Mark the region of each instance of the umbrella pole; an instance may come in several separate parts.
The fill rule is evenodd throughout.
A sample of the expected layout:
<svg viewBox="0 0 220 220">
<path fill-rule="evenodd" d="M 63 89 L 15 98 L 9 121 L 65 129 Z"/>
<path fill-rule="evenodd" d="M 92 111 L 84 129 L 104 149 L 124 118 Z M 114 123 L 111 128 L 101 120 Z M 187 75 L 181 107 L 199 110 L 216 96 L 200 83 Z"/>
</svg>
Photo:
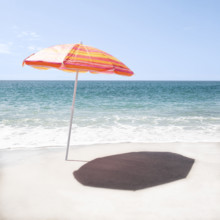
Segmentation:
<svg viewBox="0 0 220 220">
<path fill-rule="evenodd" d="M 78 72 L 77 70 L 76 75 L 74 86 L 73 101 L 72 100 L 71 114 L 69 128 L 69 133 L 68 138 L 66 151 L 66 155 L 65 160 L 68 160 L 69 147 L 70 143 L 71 131 L 72 127 L 72 123 L 74 112 L 75 99 L 76 95 L 77 86 L 78 78 Z"/>
</svg>

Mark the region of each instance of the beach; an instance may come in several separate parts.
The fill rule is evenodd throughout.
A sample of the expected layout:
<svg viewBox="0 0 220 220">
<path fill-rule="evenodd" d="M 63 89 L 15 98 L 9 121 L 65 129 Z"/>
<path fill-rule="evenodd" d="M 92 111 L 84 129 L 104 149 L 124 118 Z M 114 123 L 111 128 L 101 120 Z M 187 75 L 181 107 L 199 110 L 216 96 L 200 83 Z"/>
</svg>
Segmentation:
<svg viewBox="0 0 220 220">
<path fill-rule="evenodd" d="M 130 219 L 147 220 L 216 220 L 220 219 L 220 160 L 220 147 L 219 82 L 153 81 L 79 81 L 77 90 L 69 156 L 69 160 L 65 162 L 65 154 L 74 82 L 70 81 L 0 81 L 0 220 L 7 220 L 70 220 L 109 220 L 116 219 L 125 220 Z M 176 154 L 189 158 L 194 162 L 186 178 L 159 185 L 138 190 L 127 190 L 86 186 L 81 184 L 73 174 L 89 161 L 99 158 L 120 154 L 132 153 L 133 152 L 168 152 Z M 137 173 L 142 179 L 143 166 L 141 166 Z M 163 172 L 155 170 L 160 178 Z M 150 165 L 155 169 L 153 160 Z M 169 173 L 169 168 L 164 170 Z M 95 176 L 93 171 L 90 175 Z M 128 188 L 131 183 L 127 182 Z"/>
<path fill-rule="evenodd" d="M 74 219 L 79 220 L 90 219 L 99 220 L 122 219 L 135 219 L 139 220 L 146 219 L 154 220 L 159 219 L 163 219 L 216 220 L 220 218 L 220 211 L 219 207 L 220 199 L 220 163 L 219 159 L 220 155 L 220 143 L 215 142 L 205 143 L 180 143 L 132 143 L 110 144 L 101 144 L 78 146 L 71 146 L 69 157 L 69 161 L 64 161 L 65 153 L 65 148 L 53 147 L 29 149 L 4 149 L 0 151 L 1 162 L 0 171 L 0 219 L 5 220 L 54 219 Z M 136 191 L 126 190 L 119 190 L 91 187 L 80 184 L 73 176 L 73 172 L 81 167 L 86 161 L 105 156 L 130 152 L 138 152 L 140 151 L 171 152 L 195 159 L 195 162 L 187 178 L 169 183 Z M 70 160 L 80 160 L 79 162 Z"/>
<path fill-rule="evenodd" d="M 219 37 L 220 1 L 118 1 L 114 0 L 108 1 L 63 1 L 58 4 L 50 1 L 15 1 L 1 1 L 0 13 L 1 21 L 0 54 L 1 60 L 0 83 L 0 220 L 220 220 L 220 67 L 219 63 L 220 51 Z"/>
</svg>

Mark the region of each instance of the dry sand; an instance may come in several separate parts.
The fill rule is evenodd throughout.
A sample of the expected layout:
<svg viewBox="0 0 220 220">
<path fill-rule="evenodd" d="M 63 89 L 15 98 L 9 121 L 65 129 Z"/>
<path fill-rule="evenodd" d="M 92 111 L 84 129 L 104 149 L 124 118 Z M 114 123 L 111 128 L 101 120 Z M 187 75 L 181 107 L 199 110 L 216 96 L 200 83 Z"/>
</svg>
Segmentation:
<svg viewBox="0 0 220 220">
<path fill-rule="evenodd" d="M 70 151 L 69 159 L 76 159 L 89 161 L 96 158 L 115 154 L 139 151 L 163 151 L 177 153 L 187 157 L 194 158 L 195 162 L 187 178 L 170 183 L 158 186 L 135 191 L 119 190 L 89 187 L 81 185 L 73 176 L 72 172 L 80 168 L 86 162 L 64 161 L 65 151 L 63 148 L 46 148 L 29 150 L 25 149 L 15 150 L 4 150 L 0 151 L 0 219 L 3 220 L 63 220 L 67 219 L 76 220 L 111 220 L 115 219 L 126 220 L 157 220 L 170 219 L 179 220 L 183 219 L 192 220 L 220 220 L 220 143 L 162 143 L 160 144 L 108 144 L 88 146 L 72 147 Z"/>
</svg>

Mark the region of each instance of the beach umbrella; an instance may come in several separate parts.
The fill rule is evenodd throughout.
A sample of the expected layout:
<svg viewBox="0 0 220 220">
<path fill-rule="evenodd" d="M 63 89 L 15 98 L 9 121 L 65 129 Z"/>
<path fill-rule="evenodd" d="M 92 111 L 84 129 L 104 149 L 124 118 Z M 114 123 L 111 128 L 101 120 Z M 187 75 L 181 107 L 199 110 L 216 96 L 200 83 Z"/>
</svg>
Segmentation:
<svg viewBox="0 0 220 220">
<path fill-rule="evenodd" d="M 27 57 L 23 62 L 23 66 L 28 65 L 38 69 L 42 69 L 45 70 L 50 68 L 54 68 L 65 71 L 70 72 L 76 72 L 76 76 L 75 80 L 71 113 L 70 121 L 68 138 L 66 151 L 66 155 L 65 159 L 67 160 L 68 156 L 70 141 L 74 108 L 77 86 L 78 78 L 78 74 L 88 72 L 96 74 L 97 73 L 116 74 L 126 76 L 132 76 L 133 72 L 124 64 L 116 58 L 109 54 L 101 50 L 79 43 L 81 44 L 66 44 L 53 46 L 42 50 Z"/>
</svg>

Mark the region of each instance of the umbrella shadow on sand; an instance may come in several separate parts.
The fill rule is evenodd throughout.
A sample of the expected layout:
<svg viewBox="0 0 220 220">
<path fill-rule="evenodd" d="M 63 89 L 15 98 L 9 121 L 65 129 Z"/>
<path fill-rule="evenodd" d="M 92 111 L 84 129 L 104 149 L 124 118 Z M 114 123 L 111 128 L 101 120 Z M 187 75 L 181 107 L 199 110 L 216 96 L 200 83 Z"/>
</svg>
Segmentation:
<svg viewBox="0 0 220 220">
<path fill-rule="evenodd" d="M 74 177 L 82 184 L 88 186 L 106 188 L 114 189 L 133 190 L 137 190 L 155 186 L 186 178 L 192 167 L 195 160 L 175 153 L 165 152 L 133 152 L 129 153 L 114 155 L 95 159 L 91 161 L 80 167 L 77 171 L 73 172 Z"/>
</svg>

